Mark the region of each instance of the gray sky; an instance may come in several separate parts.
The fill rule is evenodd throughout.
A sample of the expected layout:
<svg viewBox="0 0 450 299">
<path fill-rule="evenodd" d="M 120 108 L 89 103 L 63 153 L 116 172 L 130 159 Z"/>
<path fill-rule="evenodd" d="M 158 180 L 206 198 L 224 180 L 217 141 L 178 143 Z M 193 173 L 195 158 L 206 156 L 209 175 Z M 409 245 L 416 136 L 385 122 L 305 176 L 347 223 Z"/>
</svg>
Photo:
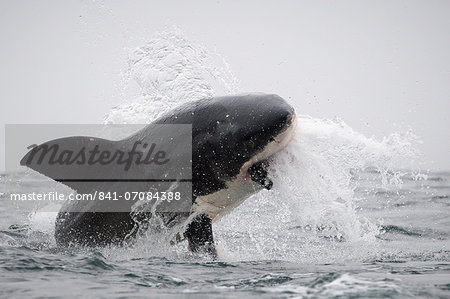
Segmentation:
<svg viewBox="0 0 450 299">
<path fill-rule="evenodd" d="M 184 32 L 186 37 L 220 53 L 240 80 L 243 91 L 273 92 L 298 103 L 303 110 L 297 112 L 321 118 L 340 117 L 356 131 L 379 138 L 390 133 L 411 128 L 423 141 L 422 147 L 426 167 L 437 170 L 450 169 L 450 120 L 450 1 L 182 1 L 11 1 L 0 0 L 0 95 L 2 106 L 0 113 L 1 127 L 6 123 L 101 123 L 104 115 L 110 107 L 121 102 L 121 73 L 126 67 L 126 59 L 130 50 L 144 44 L 156 33 L 175 25 Z M 2 148 L 0 169 L 4 169 L 4 152 Z M 4 144 L 4 128 L 0 135 Z"/>
</svg>

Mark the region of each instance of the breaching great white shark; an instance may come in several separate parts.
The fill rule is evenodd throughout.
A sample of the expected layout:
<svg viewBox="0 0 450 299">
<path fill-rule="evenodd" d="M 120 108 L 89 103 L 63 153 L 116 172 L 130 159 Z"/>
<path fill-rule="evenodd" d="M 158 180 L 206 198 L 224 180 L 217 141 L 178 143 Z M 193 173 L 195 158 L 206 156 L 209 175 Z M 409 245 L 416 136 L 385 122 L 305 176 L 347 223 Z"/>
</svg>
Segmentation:
<svg viewBox="0 0 450 299">
<path fill-rule="evenodd" d="M 92 149 L 94 144 L 110 150 L 130 150 L 131 144 L 150 142 L 156 140 L 161 143 L 167 142 L 163 131 L 157 129 L 159 125 L 168 125 L 187 124 L 192 125 L 192 153 L 191 163 L 192 200 L 188 211 L 182 212 L 163 213 L 162 218 L 168 227 L 176 223 L 183 223 L 183 235 L 188 241 L 189 249 L 194 252 L 205 252 L 215 256 L 216 252 L 213 236 L 212 223 L 233 210 L 251 195 L 263 189 L 271 189 L 273 184 L 267 176 L 267 171 L 272 156 L 284 148 L 293 138 L 296 125 L 296 118 L 294 108 L 278 95 L 254 93 L 250 94 L 209 98 L 187 103 L 165 114 L 146 127 L 123 140 L 113 141 L 91 137 L 69 137 L 49 141 L 29 151 L 21 160 L 21 164 L 27 166 L 68 186 L 79 193 L 92 193 L 96 190 L 128 190 L 127 173 L 123 172 L 124 180 L 101 181 L 91 180 L 89 184 L 78 180 L 61 179 L 68 174 L 83 177 L 104 178 L 117 170 L 103 166 L 78 167 L 70 169 L 62 165 L 51 163 L 46 158 L 38 162 L 31 157 L 44 146 L 50 147 L 56 143 L 64 149 L 84 147 Z M 86 203 L 66 201 L 58 214 L 55 226 L 55 236 L 58 246 L 104 246 L 110 244 L 120 244 L 134 234 L 137 224 L 136 219 L 132 214 L 132 203 L 126 203 L 126 211 L 108 211 L 104 206 L 108 201 L 97 201 Z M 150 177 L 152 169 L 143 164 L 134 166 L 133 172 L 142 177 Z M 148 183 L 144 181 L 133 187 L 143 191 L 149 188 Z M 172 145 L 173 150 L 184 155 L 182 146 Z"/>
</svg>

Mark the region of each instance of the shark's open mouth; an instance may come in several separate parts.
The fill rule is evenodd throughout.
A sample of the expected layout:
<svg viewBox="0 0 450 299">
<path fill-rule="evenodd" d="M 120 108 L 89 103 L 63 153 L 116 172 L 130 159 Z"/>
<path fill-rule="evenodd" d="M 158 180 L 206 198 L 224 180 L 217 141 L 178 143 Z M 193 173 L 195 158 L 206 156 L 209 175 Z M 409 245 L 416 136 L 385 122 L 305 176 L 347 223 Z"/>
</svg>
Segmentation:
<svg viewBox="0 0 450 299">
<path fill-rule="evenodd" d="M 276 137 L 274 139 L 264 150 L 245 164 L 242 169 L 246 176 L 251 178 L 251 180 L 263 186 L 265 189 L 269 190 L 273 187 L 273 183 L 268 176 L 268 169 L 273 160 L 274 155 L 275 155 L 280 151 L 287 146 L 288 143 L 292 140 L 295 130 L 297 123 L 296 118 L 294 114 L 289 120 L 286 130 Z"/>
<path fill-rule="evenodd" d="M 272 189 L 273 183 L 268 177 L 268 168 L 270 160 L 271 159 L 265 159 L 267 160 L 260 161 L 254 164 L 250 167 L 249 168 L 247 172 L 249 173 L 250 177 L 253 181 L 258 183 L 268 190 Z"/>
</svg>

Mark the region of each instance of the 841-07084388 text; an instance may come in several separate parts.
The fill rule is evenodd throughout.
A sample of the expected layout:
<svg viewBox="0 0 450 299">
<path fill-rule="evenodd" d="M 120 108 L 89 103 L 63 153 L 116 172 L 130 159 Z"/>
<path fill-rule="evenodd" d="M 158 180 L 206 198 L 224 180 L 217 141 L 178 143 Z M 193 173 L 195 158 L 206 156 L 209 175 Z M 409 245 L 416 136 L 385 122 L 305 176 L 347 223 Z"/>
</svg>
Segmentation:
<svg viewBox="0 0 450 299">
<path fill-rule="evenodd" d="M 143 192 L 134 191 L 122 192 L 110 192 L 96 191 L 92 193 L 84 194 L 73 193 L 67 194 L 54 191 L 48 192 L 17 193 L 10 194 L 10 200 L 15 201 L 64 201 L 68 200 L 87 201 L 99 200 L 100 201 L 115 201 L 119 200 L 136 201 L 165 201 L 169 202 L 174 201 L 180 201 L 182 198 L 181 192 L 159 191 L 149 192 L 151 191 Z"/>
</svg>

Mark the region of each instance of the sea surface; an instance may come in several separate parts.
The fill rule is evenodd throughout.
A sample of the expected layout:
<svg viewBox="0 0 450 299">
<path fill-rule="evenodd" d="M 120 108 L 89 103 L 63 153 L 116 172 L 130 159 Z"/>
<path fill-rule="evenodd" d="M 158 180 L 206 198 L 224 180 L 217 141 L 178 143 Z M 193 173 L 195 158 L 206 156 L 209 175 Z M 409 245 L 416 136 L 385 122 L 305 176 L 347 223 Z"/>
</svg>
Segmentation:
<svg viewBox="0 0 450 299">
<path fill-rule="evenodd" d="M 450 219 L 449 215 L 450 173 L 428 173 L 426 179 L 417 180 L 409 176 L 404 177 L 402 187 L 394 192 L 370 187 L 380 174 L 372 169 L 353 176 L 358 185 L 354 193 L 362 199 L 355 207 L 358 215 L 374 220 L 383 218 L 383 222 L 373 240 L 346 240 L 340 237 L 321 234 L 326 227 L 308 228 L 288 221 L 285 231 L 278 231 L 276 236 L 270 231 L 264 236 L 264 230 L 250 229 L 255 236 L 247 236 L 243 227 L 237 232 L 223 223 L 215 233 L 222 244 L 219 260 L 214 261 L 204 256 L 196 256 L 187 252 L 185 244 L 173 247 L 155 243 L 151 236 L 131 248 L 74 249 L 70 251 L 56 247 L 52 233 L 54 213 L 24 211 L 21 205 L 9 200 L 9 193 L 26 189 L 63 188 L 44 178 L 21 174 L 1 174 L 0 236 L 0 298 L 23 297 L 142 297 L 162 295 L 205 298 L 234 296 L 290 298 L 294 297 L 383 298 L 423 297 L 448 298 L 450 294 Z M 256 214 L 246 216 L 243 226 L 249 221 L 256 227 L 265 225 L 267 219 Z M 247 207 L 258 204 L 258 198 L 250 198 Z M 272 224 L 281 221 L 276 214 L 271 214 Z M 240 221 L 233 217 L 224 221 Z M 232 249 L 226 250 L 227 241 Z M 304 241 L 312 246 L 305 246 Z"/>
<path fill-rule="evenodd" d="M 231 213 L 212 225 L 219 256 L 217 260 L 188 252 L 186 242 L 170 245 L 170 232 L 149 232 L 130 246 L 89 249 L 79 248 L 69 250 L 55 246 L 54 223 L 60 203 L 11 201 L 11 194 L 48 191 L 71 192 L 68 188 L 30 170 L 22 169 L 18 172 L 5 172 L 0 175 L 0 298 L 32 297 L 166 297 L 221 298 L 225 297 L 286 298 L 403 298 L 407 297 L 450 298 L 450 172 L 435 172 L 422 167 L 418 144 L 421 140 L 411 132 L 393 132 L 380 139 L 365 136 L 352 128 L 341 119 L 325 119 L 320 115 L 303 115 L 302 99 L 286 98 L 297 110 L 298 124 L 296 135 L 286 149 L 276 155 L 270 166 L 269 175 L 274 183 L 272 191 L 263 190 L 248 199 Z M 177 33 L 163 32 L 130 53 L 119 96 L 124 102 L 101 112 L 105 124 L 146 124 L 176 106 L 201 98 L 242 93 L 239 82 L 223 58 Z"/>
</svg>

